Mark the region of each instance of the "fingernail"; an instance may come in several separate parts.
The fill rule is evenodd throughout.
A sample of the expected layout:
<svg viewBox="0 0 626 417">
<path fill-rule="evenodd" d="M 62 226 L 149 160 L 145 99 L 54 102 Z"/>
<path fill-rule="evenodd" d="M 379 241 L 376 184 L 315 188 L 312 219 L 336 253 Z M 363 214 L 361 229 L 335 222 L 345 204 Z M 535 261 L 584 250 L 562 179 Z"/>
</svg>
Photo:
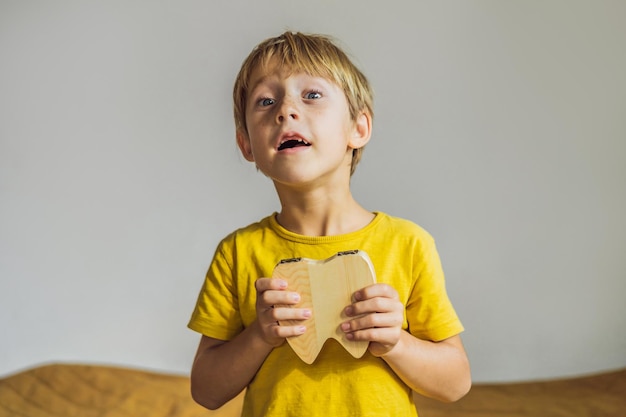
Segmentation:
<svg viewBox="0 0 626 417">
<path fill-rule="evenodd" d="M 349 307 L 346 307 L 344 311 L 345 311 L 345 314 L 349 316 L 353 314 L 353 308 L 351 306 L 347 306 Z"/>
<path fill-rule="evenodd" d="M 287 282 L 281 279 L 279 279 L 278 282 L 280 288 L 283 289 L 287 287 Z"/>
<path fill-rule="evenodd" d="M 297 328 L 297 332 L 300 334 L 301 334 L 305 333 L 306 329 L 306 327 L 304 326 L 300 326 Z"/>
<path fill-rule="evenodd" d="M 293 301 L 297 302 L 300 301 L 300 295 L 297 293 L 292 293 L 292 297 Z"/>
<path fill-rule="evenodd" d="M 303 317 L 306 318 L 310 318 L 312 314 L 310 310 L 304 310 L 303 313 Z"/>
<path fill-rule="evenodd" d="M 350 329 L 350 323 L 344 322 L 346 323 L 342 323 L 341 326 L 342 331 L 349 331 Z"/>
<path fill-rule="evenodd" d="M 357 292 L 354 293 L 354 299 L 358 301 L 359 301 L 363 298 L 362 297 L 361 293 L 357 291 Z"/>
</svg>

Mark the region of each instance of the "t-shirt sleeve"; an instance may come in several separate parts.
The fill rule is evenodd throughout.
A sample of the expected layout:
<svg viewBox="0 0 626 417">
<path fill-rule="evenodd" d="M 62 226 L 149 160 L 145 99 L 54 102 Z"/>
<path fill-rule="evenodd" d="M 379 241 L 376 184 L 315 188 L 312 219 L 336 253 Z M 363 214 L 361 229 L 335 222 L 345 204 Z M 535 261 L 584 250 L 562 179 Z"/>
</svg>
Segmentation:
<svg viewBox="0 0 626 417">
<path fill-rule="evenodd" d="M 414 336 L 425 340 L 440 341 L 461 333 L 464 329 L 450 300 L 446 291 L 444 274 L 439 255 L 432 237 L 428 236 L 428 238 L 423 240 L 420 248 L 416 249 L 416 257 L 414 265 L 415 282 L 407 304 L 407 318 L 409 330 Z"/>
<path fill-rule="evenodd" d="M 196 305 L 188 324 L 189 328 L 209 337 L 222 340 L 230 340 L 242 330 L 242 321 L 239 309 L 239 305 L 235 285 L 235 273 L 233 269 L 232 257 L 229 257 L 224 240 L 217 248 L 198 297 Z"/>
</svg>

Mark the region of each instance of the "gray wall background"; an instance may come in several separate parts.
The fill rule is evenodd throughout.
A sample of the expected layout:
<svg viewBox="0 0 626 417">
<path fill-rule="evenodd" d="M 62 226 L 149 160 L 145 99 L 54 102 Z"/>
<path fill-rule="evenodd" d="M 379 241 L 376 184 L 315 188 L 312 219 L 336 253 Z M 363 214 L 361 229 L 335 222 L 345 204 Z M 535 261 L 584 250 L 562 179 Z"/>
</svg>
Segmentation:
<svg viewBox="0 0 626 417">
<path fill-rule="evenodd" d="M 353 179 L 354 194 L 366 207 L 415 220 L 435 236 L 446 270 L 449 292 L 467 329 L 464 336 L 476 381 L 509 381 L 577 375 L 626 366 L 626 7 L 623 1 L 286 1 L 21 1 L 0 0 L 0 375 L 52 361 L 104 363 L 183 373 L 188 371 L 199 337 L 185 327 L 216 244 L 225 234 L 279 209 L 271 183 L 237 154 L 231 115 L 231 85 L 241 62 L 255 44 L 286 29 L 333 34 L 368 75 L 376 91 L 374 136 Z"/>
</svg>

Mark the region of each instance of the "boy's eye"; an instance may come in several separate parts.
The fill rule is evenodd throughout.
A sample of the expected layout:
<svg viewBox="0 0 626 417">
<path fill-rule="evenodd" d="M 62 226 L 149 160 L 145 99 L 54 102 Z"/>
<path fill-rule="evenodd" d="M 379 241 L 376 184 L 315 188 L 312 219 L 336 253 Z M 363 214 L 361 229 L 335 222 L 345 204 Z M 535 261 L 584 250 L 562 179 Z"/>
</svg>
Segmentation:
<svg viewBox="0 0 626 417">
<path fill-rule="evenodd" d="M 318 99 L 322 97 L 321 93 L 317 91 L 310 91 L 312 92 L 308 92 L 305 96 L 306 99 Z"/>
<path fill-rule="evenodd" d="M 259 104 L 262 106 L 268 106 L 274 104 L 275 100 L 270 98 L 263 98 L 259 100 Z"/>
</svg>

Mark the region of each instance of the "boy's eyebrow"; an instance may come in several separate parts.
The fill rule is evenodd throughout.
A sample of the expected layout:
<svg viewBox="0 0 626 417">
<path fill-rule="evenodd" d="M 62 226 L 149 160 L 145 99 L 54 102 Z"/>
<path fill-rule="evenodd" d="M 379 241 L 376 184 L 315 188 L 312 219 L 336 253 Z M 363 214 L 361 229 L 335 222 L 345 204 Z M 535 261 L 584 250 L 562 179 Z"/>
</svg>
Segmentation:
<svg viewBox="0 0 626 417">
<path fill-rule="evenodd" d="M 264 83 L 270 76 L 269 74 L 266 74 L 264 75 L 256 80 L 255 80 L 254 84 L 250 84 L 249 91 L 251 92 L 260 84 Z"/>
<path fill-rule="evenodd" d="M 259 85 L 263 83 L 268 82 L 268 80 L 272 81 L 281 79 L 276 74 L 268 73 L 253 81 L 255 82 L 250 84 L 249 83 L 248 92 L 252 92 Z M 321 79 L 327 82 L 334 83 L 334 81 L 322 76 L 316 75 L 310 75 L 312 78 Z"/>
<path fill-rule="evenodd" d="M 262 75 L 255 80 L 253 84 L 251 83 L 248 91 L 253 91 L 258 85 L 266 82 L 271 79 L 275 79 L 277 80 L 281 78 L 276 72 L 276 68 L 265 68 L 256 70 Z"/>
</svg>

